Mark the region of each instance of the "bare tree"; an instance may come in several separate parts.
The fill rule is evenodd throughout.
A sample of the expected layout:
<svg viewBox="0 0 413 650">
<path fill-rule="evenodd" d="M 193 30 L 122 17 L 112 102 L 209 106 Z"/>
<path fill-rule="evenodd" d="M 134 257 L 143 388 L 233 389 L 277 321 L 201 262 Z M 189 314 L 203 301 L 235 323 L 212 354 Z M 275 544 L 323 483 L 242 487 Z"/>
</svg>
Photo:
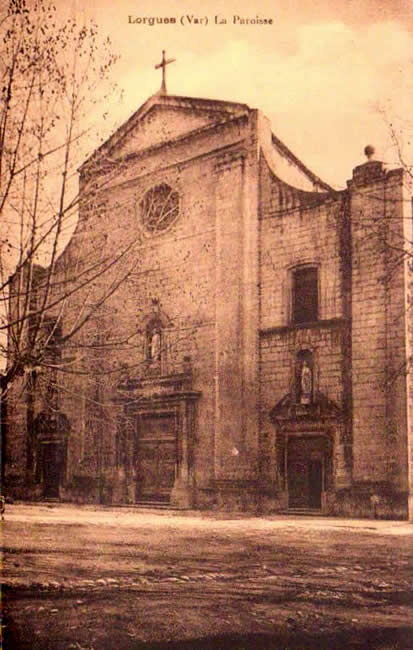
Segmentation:
<svg viewBox="0 0 413 650">
<path fill-rule="evenodd" d="M 0 247 L 0 334 L 9 333 L 9 343 L 4 335 L 0 340 L 0 355 L 8 361 L 2 383 L 3 391 L 16 374 L 32 370 L 42 364 L 52 331 L 44 326 L 53 314 L 54 321 L 58 320 L 69 294 L 92 282 L 114 264 L 113 257 L 90 260 L 90 264 L 82 269 L 75 287 L 57 277 L 56 271 L 60 253 L 66 244 L 75 225 L 80 201 L 93 201 L 95 191 L 88 186 L 78 190 L 77 169 L 90 144 L 91 132 L 85 128 L 86 118 L 103 101 L 112 88 L 107 83 L 108 73 L 116 59 L 112 53 L 109 39 L 101 41 L 95 23 L 79 24 L 71 16 L 60 22 L 55 7 L 40 0 L 28 3 L 24 0 L 10 0 L 9 6 L 0 19 L 2 46 L 0 65 L 0 212 L 1 224 Z"/>
<path fill-rule="evenodd" d="M 132 195 L 112 190 L 128 172 L 129 162 L 117 153 L 113 159 L 109 147 L 96 148 L 97 137 L 84 127 L 112 89 L 107 79 L 115 60 L 108 41 L 100 41 L 95 24 L 79 25 L 70 17 L 60 24 L 54 6 L 40 1 L 11 0 L 8 10 L 1 18 L 2 39 L 0 113 L 0 215 L 2 227 L 0 237 L 0 338 L 0 354 L 7 362 L 1 377 L 1 388 L 3 452 L 7 449 L 7 410 L 18 414 L 11 424 L 25 434 L 26 481 L 37 480 L 36 432 L 64 428 L 65 404 L 71 403 L 70 409 L 82 411 L 85 429 L 83 458 L 96 472 L 103 491 L 101 479 L 110 463 L 110 439 L 104 432 L 115 428 L 113 390 L 127 375 L 144 373 L 150 365 L 142 346 L 145 333 L 137 330 L 146 308 L 137 301 L 134 307 L 136 317 L 122 327 L 113 327 L 120 287 L 129 287 L 132 294 L 151 264 L 148 240 L 139 229 L 132 232 L 120 227 L 113 236 L 114 221 L 106 209 L 106 189 L 116 202 L 116 211 L 133 217 L 143 206 L 150 220 L 155 214 L 161 225 L 169 219 L 169 197 L 162 194 L 162 208 L 156 204 L 156 196 L 137 188 Z M 177 306 L 176 325 L 163 338 L 163 351 L 168 348 L 170 368 L 182 362 L 182 349 L 194 344 L 196 324 L 182 325 Z M 78 169 L 85 159 L 80 180 L 78 184 Z M 150 221 L 145 225 L 149 231 L 156 226 Z M 145 254 L 147 265 L 142 269 L 142 258 Z M 158 313 L 159 305 L 154 305 L 154 318 Z M 183 282 L 182 292 L 190 291 Z"/>
<path fill-rule="evenodd" d="M 115 86 L 109 82 L 109 72 L 116 61 L 109 39 L 102 40 L 94 23 L 80 24 L 70 16 L 61 19 L 52 3 L 42 1 L 10 0 L 8 7 L 0 16 L 0 296 L 0 394 L 3 453 L 8 406 L 15 407 L 19 400 L 25 401 L 28 437 L 27 462 L 28 470 L 33 464 L 31 437 L 39 393 L 51 412 L 58 410 L 57 397 L 58 371 L 69 370 L 77 353 L 72 346 L 68 356 L 61 353 L 61 347 L 76 339 L 85 324 L 96 318 L 96 332 L 103 326 L 98 317 L 106 301 L 127 278 L 137 265 L 130 255 L 133 243 L 126 244 L 113 255 L 98 237 L 86 257 L 74 246 L 67 257 L 61 255 L 75 228 L 80 204 L 83 210 L 94 209 L 96 201 L 96 185 L 86 180 L 79 189 L 78 168 L 90 149 L 95 148 L 98 135 L 86 127 L 95 111 L 97 120 L 101 124 L 101 110 Z M 122 165 L 108 165 L 105 170 L 104 182 L 108 183 L 122 170 Z M 62 326 L 63 316 L 68 309 L 77 310 L 65 332 Z M 79 343 L 93 352 L 96 348 L 96 339 Z M 88 365 L 85 359 L 78 372 L 86 372 Z M 94 161 L 101 169 L 101 160 Z"/>
</svg>

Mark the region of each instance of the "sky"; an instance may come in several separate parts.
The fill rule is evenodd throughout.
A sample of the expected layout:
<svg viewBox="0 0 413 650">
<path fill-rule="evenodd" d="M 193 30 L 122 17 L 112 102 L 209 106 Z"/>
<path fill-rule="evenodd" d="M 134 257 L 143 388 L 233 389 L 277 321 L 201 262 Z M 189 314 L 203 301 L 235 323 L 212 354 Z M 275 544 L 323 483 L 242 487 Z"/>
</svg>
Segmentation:
<svg viewBox="0 0 413 650">
<path fill-rule="evenodd" d="M 391 143 L 389 124 L 393 124 L 404 147 L 406 160 L 412 159 L 407 142 L 413 124 L 409 124 L 412 104 L 413 56 L 413 0 L 258 0 L 254 3 L 244 0 L 161 0 L 157 3 L 147 0 L 73 0 L 71 10 L 82 20 L 92 18 L 97 22 L 101 34 L 110 36 L 113 49 L 121 57 L 111 74 L 123 91 L 122 103 L 117 99 L 105 105 L 104 135 L 108 136 L 160 87 L 160 72 L 154 69 L 163 49 L 177 61 L 167 68 L 167 87 L 170 94 L 238 101 L 259 109 L 270 119 L 274 133 L 313 171 L 336 188 L 344 187 L 355 165 L 364 162 L 363 148 L 368 144 L 375 146 L 377 157 L 391 166 L 398 166 L 398 155 Z M 251 18 L 272 18 L 273 25 L 251 25 L 233 24 L 233 17 Z M 147 17 L 177 17 L 177 24 L 147 25 L 135 21 Z M 204 18 L 204 24 L 189 24 L 186 16 Z M 215 24 L 215 15 L 227 20 L 227 24 Z M 92 119 L 102 119 L 96 112 Z M 62 13 L 67 5 L 61 1 Z"/>
</svg>

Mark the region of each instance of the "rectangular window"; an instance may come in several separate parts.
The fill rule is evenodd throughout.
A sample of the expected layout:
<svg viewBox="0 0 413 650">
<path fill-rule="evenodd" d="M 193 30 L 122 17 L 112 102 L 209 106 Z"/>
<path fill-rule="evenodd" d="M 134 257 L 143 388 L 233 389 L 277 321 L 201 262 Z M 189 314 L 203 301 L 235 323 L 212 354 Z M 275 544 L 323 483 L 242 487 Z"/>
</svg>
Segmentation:
<svg viewBox="0 0 413 650">
<path fill-rule="evenodd" d="M 294 323 L 304 323 L 316 321 L 318 318 L 318 269 L 315 267 L 303 267 L 295 270 L 293 274 L 292 318 Z"/>
</svg>

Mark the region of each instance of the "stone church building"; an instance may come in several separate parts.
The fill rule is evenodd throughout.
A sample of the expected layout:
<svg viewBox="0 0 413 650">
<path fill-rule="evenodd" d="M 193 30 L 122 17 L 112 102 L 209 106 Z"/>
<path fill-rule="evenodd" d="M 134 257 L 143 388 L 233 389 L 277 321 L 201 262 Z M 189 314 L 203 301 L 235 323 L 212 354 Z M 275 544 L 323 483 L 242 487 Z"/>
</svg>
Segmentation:
<svg viewBox="0 0 413 650">
<path fill-rule="evenodd" d="M 92 283 L 75 292 L 53 316 L 56 343 L 49 353 L 63 365 L 38 374 L 30 400 L 20 392 L 9 409 L 6 446 L 5 491 L 15 497 L 118 504 L 165 504 L 175 508 L 244 510 L 255 512 L 313 512 L 349 516 L 406 518 L 412 484 L 410 342 L 408 303 L 409 266 L 400 251 L 411 239 L 411 205 L 403 169 L 387 171 L 367 147 L 368 160 L 355 167 L 345 189 L 337 192 L 310 171 L 273 133 L 263 113 L 244 104 L 169 95 L 163 91 L 149 98 L 80 168 L 80 187 L 84 194 L 74 235 L 59 260 L 57 272 L 68 284 L 78 282 L 86 265 L 98 255 L 115 257 L 117 261 Z M 87 307 L 91 315 L 75 335 L 68 338 Z M 52 375 L 54 389 L 44 390 Z"/>
</svg>

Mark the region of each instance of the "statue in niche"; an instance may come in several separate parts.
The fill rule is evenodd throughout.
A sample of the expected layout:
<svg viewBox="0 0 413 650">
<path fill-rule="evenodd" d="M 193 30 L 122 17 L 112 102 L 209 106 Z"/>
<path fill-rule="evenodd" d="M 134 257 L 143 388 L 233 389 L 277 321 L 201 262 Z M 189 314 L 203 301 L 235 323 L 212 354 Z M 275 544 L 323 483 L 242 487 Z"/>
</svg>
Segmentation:
<svg viewBox="0 0 413 650">
<path fill-rule="evenodd" d="M 160 359 L 161 347 L 161 335 L 159 329 L 154 329 L 150 335 L 149 346 L 149 357 L 152 361 L 156 361 Z"/>
<path fill-rule="evenodd" d="M 301 383 L 300 400 L 301 404 L 307 405 L 312 402 L 313 382 L 312 370 L 309 365 L 307 360 L 304 360 L 301 370 Z"/>
</svg>

